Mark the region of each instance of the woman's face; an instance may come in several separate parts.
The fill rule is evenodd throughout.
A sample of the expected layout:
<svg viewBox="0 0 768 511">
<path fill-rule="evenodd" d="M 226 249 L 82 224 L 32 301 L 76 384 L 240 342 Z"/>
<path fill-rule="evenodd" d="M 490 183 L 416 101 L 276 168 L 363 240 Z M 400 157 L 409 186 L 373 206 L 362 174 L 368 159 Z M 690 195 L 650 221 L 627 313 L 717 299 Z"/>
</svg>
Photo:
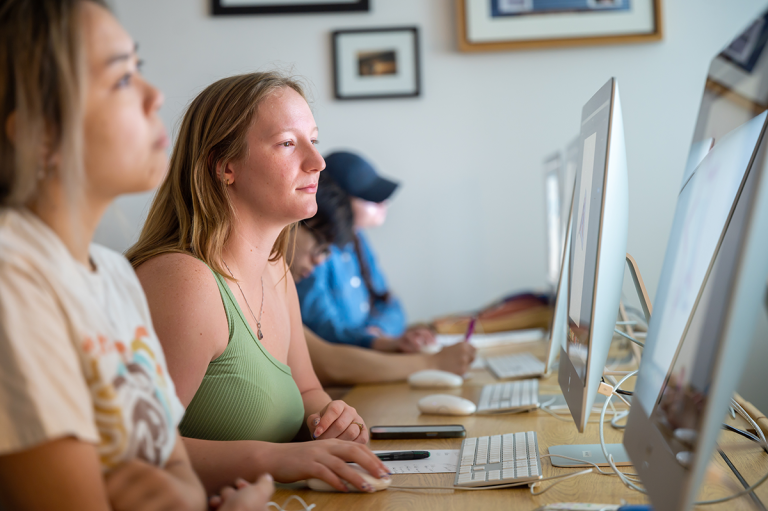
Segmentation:
<svg viewBox="0 0 768 511">
<path fill-rule="evenodd" d="M 297 282 L 307 277 L 314 271 L 315 267 L 323 263 L 327 257 L 330 246 L 326 243 L 320 243 L 307 227 L 300 226 L 296 232 L 296 238 L 295 249 L 291 265 L 291 272 L 294 279 Z"/>
<path fill-rule="evenodd" d="M 325 168 L 325 162 L 316 148 L 318 129 L 311 111 L 303 97 L 291 88 L 287 87 L 263 99 L 257 110 L 254 121 L 247 134 L 247 154 L 242 160 L 228 163 L 224 177 L 230 183 L 229 193 L 238 210 L 247 209 L 259 220 L 273 225 L 282 226 L 313 216 L 317 209 L 315 197 L 320 171 Z"/>
<path fill-rule="evenodd" d="M 387 201 L 377 203 L 364 200 L 359 198 L 353 197 L 351 203 L 354 219 L 354 226 L 359 229 L 362 229 L 381 226 L 386 220 L 388 206 Z"/>
<path fill-rule="evenodd" d="M 87 91 L 84 108 L 84 164 L 88 196 L 109 201 L 120 194 L 146 191 L 155 187 L 166 172 L 168 139 L 158 111 L 163 101 L 162 94 L 146 82 L 139 72 L 139 62 L 134 41 L 107 10 L 91 2 L 82 2 L 82 11 L 86 56 Z"/>
</svg>

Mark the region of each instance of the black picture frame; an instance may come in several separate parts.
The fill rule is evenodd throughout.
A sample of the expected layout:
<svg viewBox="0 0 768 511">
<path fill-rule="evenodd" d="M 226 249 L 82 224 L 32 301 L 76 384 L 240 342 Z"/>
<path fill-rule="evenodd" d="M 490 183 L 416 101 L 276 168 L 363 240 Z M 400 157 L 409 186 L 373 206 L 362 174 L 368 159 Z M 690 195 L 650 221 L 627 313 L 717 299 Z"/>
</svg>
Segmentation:
<svg viewBox="0 0 768 511">
<path fill-rule="evenodd" d="M 387 99 L 417 97 L 421 95 L 420 43 L 418 26 L 402 26 L 400 27 L 391 27 L 337 30 L 332 32 L 333 85 L 335 98 L 339 100 Z M 340 42 L 342 38 L 365 34 L 374 34 L 372 33 L 408 35 L 412 35 L 411 56 L 413 67 L 405 70 L 411 77 L 409 91 L 392 91 L 384 87 L 378 92 L 353 93 L 345 92 L 342 85 L 342 66 L 355 66 L 344 60 L 344 56 L 340 55 Z M 358 61 L 358 66 L 363 64 Z"/>
<path fill-rule="evenodd" d="M 212 15 L 217 16 L 240 15 L 279 14 L 291 14 L 331 12 L 352 12 L 369 11 L 370 5 L 370 0 L 356 0 L 351 3 L 336 3 L 330 2 L 326 3 L 290 4 L 282 4 L 280 0 L 273 0 L 273 3 L 269 5 L 262 5 L 226 6 L 222 5 L 222 0 L 211 0 Z"/>
</svg>

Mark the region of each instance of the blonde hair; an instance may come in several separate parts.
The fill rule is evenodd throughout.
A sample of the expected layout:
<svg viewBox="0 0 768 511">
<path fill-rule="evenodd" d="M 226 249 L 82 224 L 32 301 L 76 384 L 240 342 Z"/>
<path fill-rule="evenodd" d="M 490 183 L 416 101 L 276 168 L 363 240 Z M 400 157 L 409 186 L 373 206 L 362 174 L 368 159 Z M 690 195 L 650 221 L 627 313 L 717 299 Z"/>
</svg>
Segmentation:
<svg viewBox="0 0 768 511">
<path fill-rule="evenodd" d="M 166 253 L 185 253 L 195 255 L 220 275 L 229 276 L 221 264 L 223 247 L 231 233 L 234 221 L 234 209 L 226 190 L 226 183 L 217 173 L 217 168 L 224 168 L 228 162 L 239 160 L 247 154 L 247 133 L 255 119 L 258 106 L 270 95 L 286 88 L 293 89 L 306 99 L 303 88 L 298 81 L 275 72 L 259 72 L 225 78 L 210 85 L 191 102 L 181 122 L 177 139 L 171 155 L 169 173 L 158 190 L 137 243 L 128 250 L 126 256 L 135 268 L 154 257 Z M 271 250 L 269 261 L 273 262 L 285 258 L 295 223 L 282 230 Z"/>
<path fill-rule="evenodd" d="M 72 203 L 80 190 L 83 176 L 83 107 L 86 84 L 85 73 L 85 54 L 81 35 L 83 31 L 80 7 L 84 1 L 90 1 L 106 8 L 105 3 L 101 0 L 5 0 L 0 8 L 0 131 L 0 207 L 17 207 L 30 203 L 38 195 L 40 182 L 50 175 L 49 161 L 54 153 L 59 155 L 58 174 Z"/>
</svg>

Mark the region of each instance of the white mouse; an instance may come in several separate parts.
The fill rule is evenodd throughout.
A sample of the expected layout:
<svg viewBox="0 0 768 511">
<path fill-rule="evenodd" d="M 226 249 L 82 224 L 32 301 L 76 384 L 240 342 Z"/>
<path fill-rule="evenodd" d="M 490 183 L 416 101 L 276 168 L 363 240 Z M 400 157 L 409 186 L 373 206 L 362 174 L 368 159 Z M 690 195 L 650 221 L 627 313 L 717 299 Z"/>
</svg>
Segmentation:
<svg viewBox="0 0 768 511">
<path fill-rule="evenodd" d="M 373 476 L 359 466 L 354 465 L 350 467 L 358 471 L 366 483 L 367 483 L 376 491 L 386 490 L 391 484 L 391 480 L 389 477 L 382 479 L 377 478 Z M 307 481 L 307 486 L 311 489 L 316 491 L 331 492 L 336 492 L 340 491 L 323 480 L 312 478 Z M 358 488 L 347 482 L 343 481 L 350 492 L 362 492 Z"/>
<path fill-rule="evenodd" d="M 422 370 L 411 374 L 408 379 L 409 385 L 413 388 L 457 388 L 462 386 L 464 379 L 460 376 L 450 372 L 439 370 Z"/>
<path fill-rule="evenodd" d="M 468 415 L 473 414 L 476 410 L 476 405 L 471 401 L 457 396 L 441 394 L 436 394 L 422 398 L 418 403 L 418 407 L 421 412 L 425 414 L 452 415 Z"/>
</svg>

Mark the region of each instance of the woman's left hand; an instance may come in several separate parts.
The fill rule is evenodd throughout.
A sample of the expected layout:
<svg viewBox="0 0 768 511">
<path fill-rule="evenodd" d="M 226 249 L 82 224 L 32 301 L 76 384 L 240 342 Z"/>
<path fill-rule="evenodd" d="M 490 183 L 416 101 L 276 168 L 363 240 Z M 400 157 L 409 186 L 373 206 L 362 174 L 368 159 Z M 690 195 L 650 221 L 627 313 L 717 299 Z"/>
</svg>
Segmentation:
<svg viewBox="0 0 768 511">
<path fill-rule="evenodd" d="M 307 425 L 314 439 L 325 439 L 334 438 L 366 444 L 369 438 L 368 430 L 363 420 L 352 406 L 347 405 L 344 401 L 337 400 L 331 402 L 319 412 L 310 415 L 307 419 Z"/>
</svg>

